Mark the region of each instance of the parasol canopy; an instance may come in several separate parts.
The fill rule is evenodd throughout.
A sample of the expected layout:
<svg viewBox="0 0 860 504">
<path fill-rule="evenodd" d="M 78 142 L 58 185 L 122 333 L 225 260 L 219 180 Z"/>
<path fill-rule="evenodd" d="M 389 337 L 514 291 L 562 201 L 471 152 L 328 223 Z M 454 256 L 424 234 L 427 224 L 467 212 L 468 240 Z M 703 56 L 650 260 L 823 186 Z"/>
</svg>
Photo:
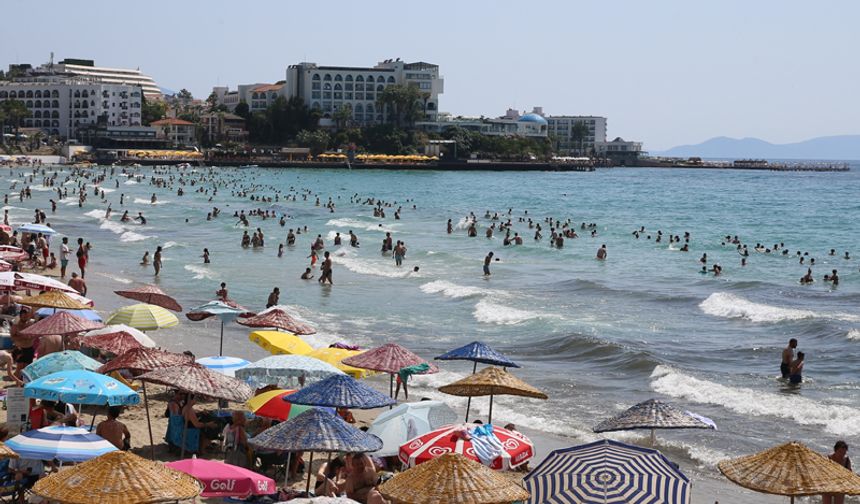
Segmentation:
<svg viewBox="0 0 860 504">
<path fill-rule="evenodd" d="M 307 356 L 319 359 L 330 364 L 356 379 L 364 378 L 372 374 L 371 371 L 343 364 L 343 359 L 364 353 L 362 350 L 352 350 L 343 348 L 331 347 L 326 347 L 311 351 Z"/>
<path fill-rule="evenodd" d="M 435 357 L 436 360 L 464 360 L 496 366 L 503 367 L 519 368 L 520 366 L 492 348 L 481 342 L 475 341 L 466 345 L 449 351 L 439 356 Z"/>
<path fill-rule="evenodd" d="M 72 310 L 86 310 L 91 307 L 60 291 L 48 291 L 37 295 L 24 297 L 18 303 L 24 305 L 39 308 L 50 308 Z"/>
<path fill-rule="evenodd" d="M 264 330 L 250 333 L 249 340 L 274 355 L 290 354 L 297 355 L 306 355 L 312 352 L 313 348 L 296 335 L 284 332 Z"/>
<path fill-rule="evenodd" d="M 106 374 L 116 371 L 127 370 L 135 374 L 140 374 L 149 372 L 154 370 L 194 363 L 193 357 L 185 354 L 176 353 L 154 348 L 148 348 L 140 347 L 128 351 L 111 360 L 99 368 L 98 372 Z"/>
<path fill-rule="evenodd" d="M 87 332 L 83 337 L 86 338 L 99 335 L 112 335 L 120 332 L 124 332 L 130 335 L 139 342 L 141 346 L 153 348 L 158 345 L 147 335 L 141 331 L 124 324 L 111 324 L 99 329 Z"/>
<path fill-rule="evenodd" d="M 398 474 L 381 485 L 378 489 L 382 495 L 397 502 L 408 504 L 442 503 L 451 504 L 496 504 L 520 502 L 528 499 L 529 493 L 511 479 L 491 470 L 480 464 L 458 454 L 447 453 L 431 461 Z"/>
<path fill-rule="evenodd" d="M 172 327 L 178 325 L 178 321 L 177 317 L 164 308 L 156 305 L 142 303 L 123 307 L 112 313 L 106 321 L 107 324 L 124 324 L 143 331 L 155 330 Z"/>
<path fill-rule="evenodd" d="M 130 350 L 143 347 L 140 342 L 129 333 L 124 331 L 117 332 L 91 335 L 86 335 L 73 338 L 73 342 L 83 347 L 92 348 L 107 353 L 117 355 L 121 355 Z"/>
<path fill-rule="evenodd" d="M 36 484 L 33 489 L 35 493 L 49 500 L 69 504 L 146 504 L 173 501 L 182 501 L 195 498 L 201 491 L 200 483 L 190 476 L 170 468 L 159 462 L 153 462 L 126 451 L 114 451 L 41 479 Z"/>
<path fill-rule="evenodd" d="M 221 462 L 210 460 L 192 458 L 166 463 L 166 466 L 189 475 L 201 482 L 204 488 L 200 496 L 205 498 L 214 497 L 231 497 L 244 499 L 254 495 L 267 495 L 276 493 L 277 489 L 274 480 L 244 468 Z"/>
<path fill-rule="evenodd" d="M 19 332 L 20 335 L 25 336 L 60 335 L 70 335 L 102 328 L 104 326 L 101 322 L 90 321 L 67 312 L 62 311 L 43 319 L 24 329 Z"/>
<path fill-rule="evenodd" d="M 548 399 L 547 395 L 504 370 L 496 367 L 489 367 L 455 382 L 438 388 L 441 392 L 452 395 L 472 397 L 490 395 L 489 414 L 489 422 L 492 423 L 493 396 L 498 395 L 512 395 L 531 398 Z"/>
<path fill-rule="evenodd" d="M 211 357 L 206 357 L 195 360 L 197 363 L 227 376 L 234 377 L 236 370 L 244 368 L 251 363 L 247 360 L 235 357 L 223 356 L 215 356 Z"/>
<path fill-rule="evenodd" d="M 755 454 L 721 462 L 717 465 L 721 473 L 733 482 L 745 488 L 764 493 L 788 496 L 793 497 L 826 493 L 860 495 L 860 476 L 832 461 L 825 456 L 811 450 L 800 442 L 790 442 Z"/>
<path fill-rule="evenodd" d="M 61 371 L 72 370 L 81 370 L 94 371 L 99 368 L 102 364 L 78 351 L 63 351 L 61 352 L 55 352 L 42 356 L 24 368 L 23 374 L 27 381 L 32 381 L 47 375 Z"/>
<path fill-rule="evenodd" d="M 50 227 L 45 225 L 32 223 L 28 223 L 18 227 L 17 230 L 20 233 L 38 234 L 40 233 L 44 235 L 49 236 L 57 234 L 57 231 Z"/>
<path fill-rule="evenodd" d="M 138 404 L 141 400 L 135 391 L 111 377 L 85 370 L 71 370 L 57 372 L 40 378 L 29 383 L 24 386 L 24 397 L 55 401 L 61 401 L 72 404 L 105 405 L 111 406 L 130 405 Z"/>
<path fill-rule="evenodd" d="M 37 316 L 46 317 L 57 313 L 63 311 L 87 320 L 101 323 L 103 320 L 99 314 L 92 309 L 74 310 L 70 310 L 51 308 L 41 308 L 35 311 Z"/>
<path fill-rule="evenodd" d="M 413 403 L 404 403 L 379 415 L 373 422 L 367 432 L 380 438 L 383 442 L 383 449 L 374 453 L 375 456 L 386 457 L 398 455 L 400 447 L 409 440 L 445 426 L 457 422 L 457 415 L 448 405 L 440 401 L 420 401 Z"/>
<path fill-rule="evenodd" d="M 19 458 L 19 455 L 9 448 L 0 440 L 0 460 Z"/>
<path fill-rule="evenodd" d="M 370 435 L 350 425 L 336 415 L 324 410 L 313 408 L 288 421 L 279 424 L 266 430 L 249 440 L 249 444 L 257 448 L 279 451 L 347 452 L 372 452 L 382 448 L 382 441 L 375 436 Z"/>
<path fill-rule="evenodd" d="M 397 404 L 395 400 L 360 382 L 346 375 L 338 374 L 308 386 L 284 399 L 292 403 L 313 406 L 319 406 L 339 408 L 364 409 L 370 409 Z"/>
<path fill-rule="evenodd" d="M 229 321 L 241 316 L 254 316 L 254 313 L 232 301 L 213 300 L 215 301 L 210 301 L 203 305 L 193 308 L 186 313 L 186 317 L 190 320 L 195 321 L 200 321 L 214 316 L 219 318 L 222 322 Z"/>
<path fill-rule="evenodd" d="M 0 272 L 0 290 L 24 290 L 53 291 L 57 290 L 72 293 L 78 292 L 64 283 L 52 278 L 36 274 L 10 271 L 11 272 Z"/>
<path fill-rule="evenodd" d="M 649 399 L 633 406 L 615 417 L 605 420 L 593 428 L 594 433 L 639 429 L 651 429 L 653 434 L 654 429 L 683 429 L 687 428 L 710 429 L 716 429 L 715 424 L 703 421 L 701 417 L 682 410 L 669 403 L 654 399 Z"/>
<path fill-rule="evenodd" d="M 257 387 L 268 385 L 275 385 L 282 387 L 299 384 L 303 376 L 306 383 L 317 381 L 333 375 L 343 375 L 342 371 L 320 360 L 299 355 L 273 355 L 254 362 L 235 372 L 235 376 Z"/>
<path fill-rule="evenodd" d="M 182 308 L 174 298 L 168 295 L 155 285 L 145 285 L 140 287 L 129 290 L 125 290 L 113 291 L 118 295 L 130 299 L 139 301 L 146 304 L 154 305 L 174 311 L 181 312 Z"/>
<path fill-rule="evenodd" d="M 288 314 L 285 307 L 281 306 L 274 306 L 260 313 L 255 316 L 237 321 L 238 323 L 249 327 L 264 328 L 274 328 L 289 332 L 298 335 L 309 335 L 317 332 L 314 328 L 297 320 Z"/>
<path fill-rule="evenodd" d="M 601 440 L 594 443 L 553 451 L 524 478 L 524 486 L 531 496 L 527 503 L 534 504 L 549 502 L 598 502 L 610 504 L 622 504 L 632 502 L 658 502 L 666 504 L 689 504 L 691 499 L 691 482 L 680 470 L 658 451 L 609 440 Z"/>
<path fill-rule="evenodd" d="M 423 374 L 430 374 L 438 372 L 438 368 L 433 363 L 428 363 L 420 357 L 403 347 L 395 343 L 389 343 L 342 360 L 343 364 L 360 368 L 394 374 L 406 367 L 424 364 L 429 364 L 430 369 Z"/>
<path fill-rule="evenodd" d="M 470 424 L 451 424 L 406 441 L 399 448 L 398 458 L 405 464 L 411 467 L 424 463 L 446 453 L 457 453 L 479 462 L 495 470 L 505 470 L 521 466 L 533 458 L 535 454 L 533 443 L 521 433 L 489 424 L 480 425 Z"/>
<path fill-rule="evenodd" d="M 296 392 L 296 390 L 289 390 L 277 389 L 258 394 L 247 401 L 246 406 L 249 410 L 257 416 L 283 421 L 291 419 L 312 408 L 311 406 L 293 404 L 284 399 L 286 397 Z"/>
<path fill-rule="evenodd" d="M 117 449 L 113 444 L 101 437 L 82 428 L 63 426 L 51 426 L 26 432 L 9 439 L 6 443 L 8 447 L 14 450 L 21 458 L 39 460 L 51 460 L 56 459 L 62 462 L 82 462 Z"/>
<path fill-rule="evenodd" d="M 243 403 L 253 396 L 253 392 L 249 386 L 241 381 L 211 370 L 197 364 L 187 364 L 155 370 L 137 377 L 141 380 L 179 389 L 186 392 L 211 398 Z"/>
</svg>

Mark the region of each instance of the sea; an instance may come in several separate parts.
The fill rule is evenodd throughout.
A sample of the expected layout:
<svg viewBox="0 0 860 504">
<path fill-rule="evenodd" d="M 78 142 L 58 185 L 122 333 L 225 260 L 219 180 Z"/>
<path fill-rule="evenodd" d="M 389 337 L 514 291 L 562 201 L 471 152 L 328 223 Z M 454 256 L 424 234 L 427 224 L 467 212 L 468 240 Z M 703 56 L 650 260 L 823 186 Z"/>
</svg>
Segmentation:
<svg viewBox="0 0 860 504">
<path fill-rule="evenodd" d="M 81 179 L 68 179 L 69 167 L 46 167 L 70 193 L 52 214 L 48 201 L 57 194 L 25 169 L 4 170 L 12 224 L 30 222 L 34 208 L 45 210 L 51 225 L 74 242 L 79 236 L 93 244 L 88 282 L 99 309 L 106 313 L 128 302 L 110 292 L 153 281 L 189 309 L 214 298 L 220 282 L 226 282 L 231 298 L 252 309 L 262 309 L 273 286 L 281 288 L 280 302 L 320 331 L 306 339 L 314 347 L 341 341 L 366 347 L 394 341 L 428 359 L 474 340 L 483 341 L 522 365 L 511 372 L 549 395 L 546 401 L 504 396 L 494 398 L 494 422 L 513 424 L 576 444 L 600 438 L 591 427 L 639 402 L 655 397 L 714 420 L 719 429 L 658 431 L 658 446 L 672 458 L 714 476 L 716 462 L 796 439 L 828 454 L 836 440 L 860 443 L 860 165 L 850 171 L 832 173 L 624 168 L 600 169 L 594 172 L 465 172 L 338 169 L 126 168 L 143 178 L 127 178 L 119 167 L 101 184 L 106 200 L 91 194 L 81 208 L 74 195 Z M 220 326 L 217 321 L 191 322 L 182 318 L 181 326 L 152 334 L 164 348 L 192 351 L 199 357 L 217 354 Z M 471 362 L 443 362 L 439 374 L 417 377 L 409 384 L 412 396 L 444 399 L 464 413 L 465 399 L 440 394 L 435 388 L 470 374 Z M 334 258 L 333 287 L 300 280 L 316 235 L 321 235 Z M 233 212 L 260 208 L 288 216 L 283 228 L 276 219 L 251 218 L 251 228 L 264 231 L 266 247 L 244 250 L 240 245 L 243 230 Z M 807 357 L 802 387 L 791 387 L 779 379 L 780 352 L 793 337 Z M 248 340 L 248 329 L 229 323 L 225 331 L 225 354 L 254 360 L 267 354 Z M 500 234 L 486 239 L 487 212 L 511 220 L 524 245 L 504 246 Z M 566 240 L 562 249 L 549 246 L 549 218 L 572 222 L 580 238 Z M 402 268 L 379 251 L 386 232 L 407 244 L 408 252 Z M 164 269 L 157 279 L 139 260 L 158 246 L 164 247 Z M 721 276 L 699 273 L 701 255 L 723 267 Z M 305 229 L 295 245 L 276 255 L 289 229 Z M 751 249 L 746 266 L 726 236 L 736 236 Z M 384 218 L 374 218 L 367 197 L 391 203 Z M 123 210 L 146 215 L 147 225 L 118 222 Z M 472 211 L 478 218 L 478 238 L 466 236 L 466 218 Z M 486 397 L 472 400 L 472 417 L 487 415 Z M 790 254 L 755 252 L 756 242 L 770 248 L 781 243 Z M 616 439 L 640 442 L 648 433 L 610 433 Z M 689 253 L 667 238 L 689 232 Z M 496 255 L 488 278 L 482 274 L 483 258 L 490 250 Z M 528 218 L 543 226 L 544 240 L 535 242 Z M 813 258 L 814 285 L 798 283 Z M 835 268 L 842 282 L 835 288 L 821 278 Z M 271 203 L 240 196 L 240 188 L 255 196 L 279 198 Z M 17 191 L 29 184 L 33 197 L 20 202 Z M 350 229 L 359 237 L 360 248 L 347 246 Z M 609 254 L 604 262 L 594 258 L 603 243 Z M 152 177 L 168 179 L 168 187 L 154 187 Z M 208 222 L 205 215 L 216 206 L 221 215 Z M 336 232 L 345 238 L 343 247 L 331 244 Z M 212 264 L 203 264 L 203 247 L 210 251 Z M 580 225 L 596 223 L 596 237 Z M 108 201 L 114 210 L 109 221 L 104 218 Z M 177 195 L 182 177 L 185 195 Z M 332 198 L 334 213 L 324 206 Z M 445 232 L 450 218 L 454 233 Z"/>
</svg>

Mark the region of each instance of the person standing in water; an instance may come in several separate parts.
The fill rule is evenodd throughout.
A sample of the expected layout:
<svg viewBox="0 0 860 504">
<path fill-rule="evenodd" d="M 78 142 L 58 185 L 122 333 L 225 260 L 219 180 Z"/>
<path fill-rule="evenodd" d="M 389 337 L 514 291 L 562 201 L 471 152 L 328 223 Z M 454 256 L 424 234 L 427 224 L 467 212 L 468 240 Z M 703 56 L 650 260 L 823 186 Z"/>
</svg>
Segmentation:
<svg viewBox="0 0 860 504">
<path fill-rule="evenodd" d="M 319 283 L 325 284 L 327 280 L 330 285 L 333 285 L 332 278 L 332 261 L 330 256 L 330 252 L 326 251 L 324 255 L 324 259 L 321 266 L 321 275 L 319 279 Z"/>
<path fill-rule="evenodd" d="M 153 264 L 155 272 L 155 276 L 159 275 L 162 265 L 162 247 L 158 246 L 154 254 L 153 259 Z"/>
<path fill-rule="evenodd" d="M 835 443 L 833 453 L 827 457 L 832 461 L 850 471 L 853 471 L 851 461 L 847 455 L 848 449 L 848 444 L 844 441 L 840 440 Z M 834 494 L 831 493 L 822 495 L 822 504 L 844 504 L 844 494 Z"/>
<path fill-rule="evenodd" d="M 492 261 L 494 254 L 493 252 L 489 252 L 487 256 L 485 257 L 483 265 L 483 270 L 484 276 L 489 276 L 491 275 L 489 266 Z"/>
<path fill-rule="evenodd" d="M 791 337 L 787 347 L 782 350 L 782 358 L 780 368 L 781 374 L 783 379 L 788 379 L 790 374 L 790 367 L 795 357 L 795 350 L 797 347 L 797 339 Z"/>
<path fill-rule="evenodd" d="M 791 364 L 790 368 L 789 383 L 797 385 L 803 382 L 802 375 L 804 364 L 804 360 L 805 356 L 804 352 L 798 352 L 797 357 Z"/>
<path fill-rule="evenodd" d="M 597 252 L 596 258 L 599 260 L 605 260 L 607 257 L 607 251 L 606 246 L 604 243 Z"/>
</svg>

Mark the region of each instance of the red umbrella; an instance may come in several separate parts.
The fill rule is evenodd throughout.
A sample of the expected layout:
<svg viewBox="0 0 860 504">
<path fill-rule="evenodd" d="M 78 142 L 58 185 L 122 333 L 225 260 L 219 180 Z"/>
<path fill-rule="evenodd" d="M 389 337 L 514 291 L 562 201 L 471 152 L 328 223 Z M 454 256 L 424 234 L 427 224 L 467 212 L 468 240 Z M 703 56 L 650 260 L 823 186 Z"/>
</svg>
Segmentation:
<svg viewBox="0 0 860 504">
<path fill-rule="evenodd" d="M 498 470 L 518 467 L 532 459 L 535 453 L 533 443 L 525 436 L 518 432 L 493 426 L 492 436 L 486 436 L 485 432 L 490 425 L 478 426 L 471 424 L 453 424 L 441 428 L 407 441 L 399 448 L 399 459 L 410 467 L 426 462 L 445 453 L 458 453 L 478 462 L 482 462 L 476 454 L 472 439 L 482 435 L 493 445 L 501 449 L 501 454 L 493 459 L 487 464 L 490 468 Z"/>
<path fill-rule="evenodd" d="M 182 308 L 175 299 L 163 292 L 159 287 L 152 285 L 144 285 L 144 286 L 125 291 L 115 291 L 116 294 L 127 298 L 140 301 L 144 303 L 156 305 L 174 311 L 181 312 Z"/>
<path fill-rule="evenodd" d="M 193 363 L 195 358 L 185 354 L 171 352 L 154 348 L 139 347 L 127 351 L 100 367 L 97 371 L 104 374 L 119 370 L 128 370 L 135 374 L 147 373 L 154 370 L 168 368 Z"/>
<path fill-rule="evenodd" d="M 429 362 L 396 343 L 389 343 L 342 360 L 342 363 L 354 367 L 389 373 L 396 373 L 405 367 L 423 364 L 428 364 L 430 369 L 423 374 L 430 374 L 438 372 L 438 368 L 434 364 Z"/>
<path fill-rule="evenodd" d="M 74 338 L 75 343 L 85 347 L 92 348 L 119 356 L 131 350 L 144 347 L 131 334 L 125 331 L 118 331 L 111 333 L 98 334 L 91 336 L 83 336 Z"/>
<path fill-rule="evenodd" d="M 250 327 L 263 328 L 276 328 L 297 335 L 309 335 L 317 332 L 314 328 L 295 319 L 288 314 L 281 308 L 275 307 L 262 312 L 256 316 L 237 321 L 237 323 Z"/>
<path fill-rule="evenodd" d="M 99 329 L 105 327 L 102 323 L 85 319 L 64 311 L 56 313 L 37 322 L 18 333 L 23 336 L 64 335 L 75 334 L 92 330 Z"/>
</svg>

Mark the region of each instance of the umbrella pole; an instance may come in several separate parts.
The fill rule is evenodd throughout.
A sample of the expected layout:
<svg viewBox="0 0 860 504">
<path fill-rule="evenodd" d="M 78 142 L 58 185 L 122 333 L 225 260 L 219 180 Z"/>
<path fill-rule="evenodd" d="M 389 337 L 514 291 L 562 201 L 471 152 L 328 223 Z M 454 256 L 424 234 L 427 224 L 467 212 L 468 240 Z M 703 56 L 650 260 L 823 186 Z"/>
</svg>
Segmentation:
<svg viewBox="0 0 860 504">
<path fill-rule="evenodd" d="M 309 463 L 307 469 L 306 467 L 307 473 L 306 494 L 309 494 L 311 476 L 313 459 L 313 452 L 310 452 L 310 458 Z"/>
<path fill-rule="evenodd" d="M 394 399 L 394 374 L 390 372 L 390 397 Z M 392 409 L 394 405 L 390 405 L 388 409 Z"/>
<path fill-rule="evenodd" d="M 97 414 L 97 406 L 94 405 L 94 409 L 93 416 L 91 421 L 90 432 L 92 432 Z"/>
<path fill-rule="evenodd" d="M 288 487 L 289 476 L 292 454 L 292 452 L 287 452 L 286 466 L 285 469 L 284 488 Z"/>
<path fill-rule="evenodd" d="M 182 437 L 182 443 L 181 450 L 180 459 L 184 459 L 186 441 L 187 435 L 187 421 L 184 417 L 184 411 L 182 411 L 183 428 Z M 193 394 L 189 394 L 187 402 L 193 398 Z M 184 405 L 183 408 L 184 410 Z"/>
<path fill-rule="evenodd" d="M 219 356 L 223 356 L 223 340 L 224 326 L 224 322 L 225 321 L 221 320 L 220 342 L 219 349 Z"/>
<path fill-rule="evenodd" d="M 491 393 L 490 397 L 489 412 L 488 419 L 488 423 L 492 424 L 492 420 L 493 400 L 493 396 Z"/>
<path fill-rule="evenodd" d="M 154 447 L 154 443 L 152 431 L 150 415 L 148 403 L 148 398 L 146 388 L 145 381 L 142 381 L 142 388 L 143 392 L 148 431 L 150 443 L 150 448 L 151 460 L 155 459 Z"/>
<path fill-rule="evenodd" d="M 469 396 L 467 400 L 467 407 L 465 421 L 468 423 L 471 401 L 471 396 Z M 477 362 L 476 360 L 473 364 L 473 374 L 475 374 L 476 370 Z"/>
<path fill-rule="evenodd" d="M 650 434 L 650 444 L 652 448 L 655 446 L 656 440 L 655 433 L 655 429 L 652 428 Z"/>
</svg>

